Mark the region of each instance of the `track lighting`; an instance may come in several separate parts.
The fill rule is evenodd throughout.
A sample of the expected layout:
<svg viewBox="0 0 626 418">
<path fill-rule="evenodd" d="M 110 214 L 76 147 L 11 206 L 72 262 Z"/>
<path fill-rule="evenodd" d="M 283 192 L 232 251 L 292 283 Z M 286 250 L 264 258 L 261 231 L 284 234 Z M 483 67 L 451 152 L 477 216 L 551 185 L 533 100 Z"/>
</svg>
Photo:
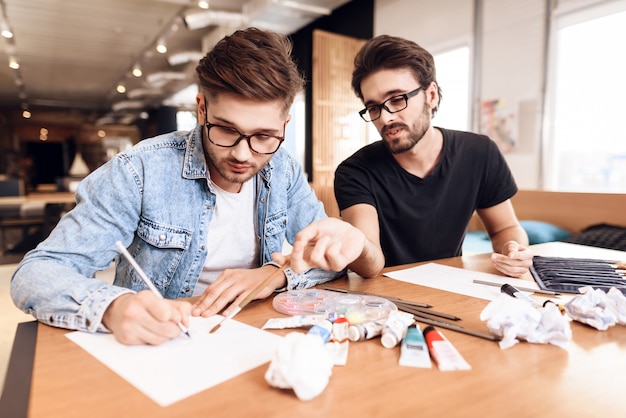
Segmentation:
<svg viewBox="0 0 626 418">
<path fill-rule="evenodd" d="M 141 67 L 137 64 L 133 67 L 132 72 L 133 76 L 137 77 L 141 77 L 142 76 L 142 72 Z"/>
</svg>

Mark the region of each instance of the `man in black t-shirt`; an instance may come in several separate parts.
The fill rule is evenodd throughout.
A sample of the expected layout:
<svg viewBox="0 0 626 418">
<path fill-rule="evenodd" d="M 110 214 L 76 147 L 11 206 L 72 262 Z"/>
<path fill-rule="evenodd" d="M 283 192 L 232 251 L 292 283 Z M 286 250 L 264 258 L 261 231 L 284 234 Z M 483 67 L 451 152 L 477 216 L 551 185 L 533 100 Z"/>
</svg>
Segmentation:
<svg viewBox="0 0 626 418">
<path fill-rule="evenodd" d="M 365 121 L 374 124 L 382 136 L 382 140 L 366 146 L 339 165 L 335 174 L 335 194 L 342 218 L 361 230 L 370 241 L 381 246 L 384 257 L 384 267 L 461 255 L 461 248 L 467 226 L 474 210 L 478 213 L 491 239 L 494 252 L 492 259 L 495 268 L 507 276 L 520 277 L 532 265 L 532 254 L 528 247 L 528 237 L 518 221 L 510 201 L 518 189 L 506 163 L 494 142 L 485 136 L 433 127 L 431 121 L 439 106 L 441 90 L 437 83 L 433 56 L 415 43 L 401 38 L 382 35 L 368 41 L 357 55 L 351 85 L 366 107 L 359 113 Z M 381 260 L 371 260 L 370 264 L 383 268 Z"/>
</svg>

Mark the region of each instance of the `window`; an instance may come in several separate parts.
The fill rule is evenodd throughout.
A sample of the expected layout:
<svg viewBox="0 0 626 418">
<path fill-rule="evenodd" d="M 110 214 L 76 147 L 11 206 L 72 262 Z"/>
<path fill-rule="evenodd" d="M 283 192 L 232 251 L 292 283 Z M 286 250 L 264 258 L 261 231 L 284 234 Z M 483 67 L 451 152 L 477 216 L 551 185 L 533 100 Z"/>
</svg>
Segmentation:
<svg viewBox="0 0 626 418">
<path fill-rule="evenodd" d="M 177 126 L 177 130 L 182 130 L 187 131 L 192 130 L 196 127 L 197 123 L 197 118 L 195 112 L 189 111 L 177 111 L 176 116 Z"/>
<path fill-rule="evenodd" d="M 437 74 L 437 80 L 442 90 L 442 101 L 433 121 L 434 125 L 449 129 L 464 130 L 469 130 L 469 120 L 468 111 L 470 107 L 469 98 L 469 54 L 470 52 L 469 47 L 465 46 L 444 53 L 434 54 L 435 63 Z"/>
<path fill-rule="evenodd" d="M 569 13 L 556 11 L 553 19 L 552 48 L 546 119 L 545 176 L 546 188 L 556 190 L 586 192 L 626 192 L 626 130 L 624 126 L 624 101 L 626 97 L 626 24 L 626 1 L 615 1 Z"/>
</svg>

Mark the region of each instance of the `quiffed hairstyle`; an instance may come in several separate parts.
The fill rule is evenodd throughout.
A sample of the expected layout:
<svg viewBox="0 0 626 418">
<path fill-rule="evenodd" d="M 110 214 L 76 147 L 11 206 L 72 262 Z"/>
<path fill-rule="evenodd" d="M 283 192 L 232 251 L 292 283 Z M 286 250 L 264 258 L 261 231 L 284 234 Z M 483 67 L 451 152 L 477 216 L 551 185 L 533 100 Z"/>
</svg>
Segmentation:
<svg viewBox="0 0 626 418">
<path fill-rule="evenodd" d="M 249 99 L 263 101 L 284 100 L 284 111 L 288 112 L 294 100 L 295 96 L 304 86 L 304 80 L 291 56 L 292 44 L 286 36 L 269 31 L 265 31 L 255 28 L 240 29 L 220 40 L 210 52 L 200 60 L 199 64 L 196 68 L 201 89 L 212 97 L 222 93 L 229 93 L 239 95 Z"/>
<path fill-rule="evenodd" d="M 433 117 L 436 112 L 442 97 L 441 89 L 436 80 L 436 71 L 433 56 L 426 50 L 414 42 L 403 38 L 386 35 L 380 35 L 369 40 L 365 43 L 356 56 L 354 62 L 354 69 L 352 75 L 352 87 L 358 97 L 363 100 L 361 85 L 362 80 L 372 73 L 384 69 L 391 69 L 408 68 L 414 75 L 420 84 L 426 88 L 434 81 L 437 86 L 439 97 L 437 105 L 432 111 Z"/>
</svg>

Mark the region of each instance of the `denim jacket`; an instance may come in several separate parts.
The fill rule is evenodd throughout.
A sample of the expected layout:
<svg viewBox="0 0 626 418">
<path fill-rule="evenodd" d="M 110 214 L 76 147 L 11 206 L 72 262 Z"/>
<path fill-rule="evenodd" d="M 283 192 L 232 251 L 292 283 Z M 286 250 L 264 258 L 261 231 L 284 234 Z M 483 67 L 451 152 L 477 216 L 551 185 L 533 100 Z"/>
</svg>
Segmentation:
<svg viewBox="0 0 626 418">
<path fill-rule="evenodd" d="M 125 259 L 119 259 L 115 242 L 119 240 L 126 246 L 164 297 L 171 299 L 191 297 L 207 256 L 206 239 L 217 198 L 210 186 L 210 178 L 203 151 L 201 124 L 190 132 L 175 132 L 142 141 L 131 149 L 118 155 L 85 178 L 76 191 L 76 207 L 63 217 L 48 238 L 27 254 L 18 266 L 11 283 L 11 294 L 16 306 L 44 323 L 63 328 L 93 331 L 107 331 L 101 322 L 103 314 L 110 303 L 121 294 L 146 289 L 145 284 Z M 279 149 L 254 178 L 257 200 L 255 215 L 260 252 L 259 265 L 271 263 L 271 253 L 281 251 L 284 239 L 293 244 L 297 232 L 314 221 L 326 217 L 323 206 L 307 183 L 300 165 L 283 149 Z M 306 288 L 338 277 L 341 273 L 313 269 L 303 274 L 297 274 L 287 269 L 287 289 Z M 93 278 L 95 273 L 108 267 L 113 260 L 118 260 L 113 286 Z"/>
</svg>

